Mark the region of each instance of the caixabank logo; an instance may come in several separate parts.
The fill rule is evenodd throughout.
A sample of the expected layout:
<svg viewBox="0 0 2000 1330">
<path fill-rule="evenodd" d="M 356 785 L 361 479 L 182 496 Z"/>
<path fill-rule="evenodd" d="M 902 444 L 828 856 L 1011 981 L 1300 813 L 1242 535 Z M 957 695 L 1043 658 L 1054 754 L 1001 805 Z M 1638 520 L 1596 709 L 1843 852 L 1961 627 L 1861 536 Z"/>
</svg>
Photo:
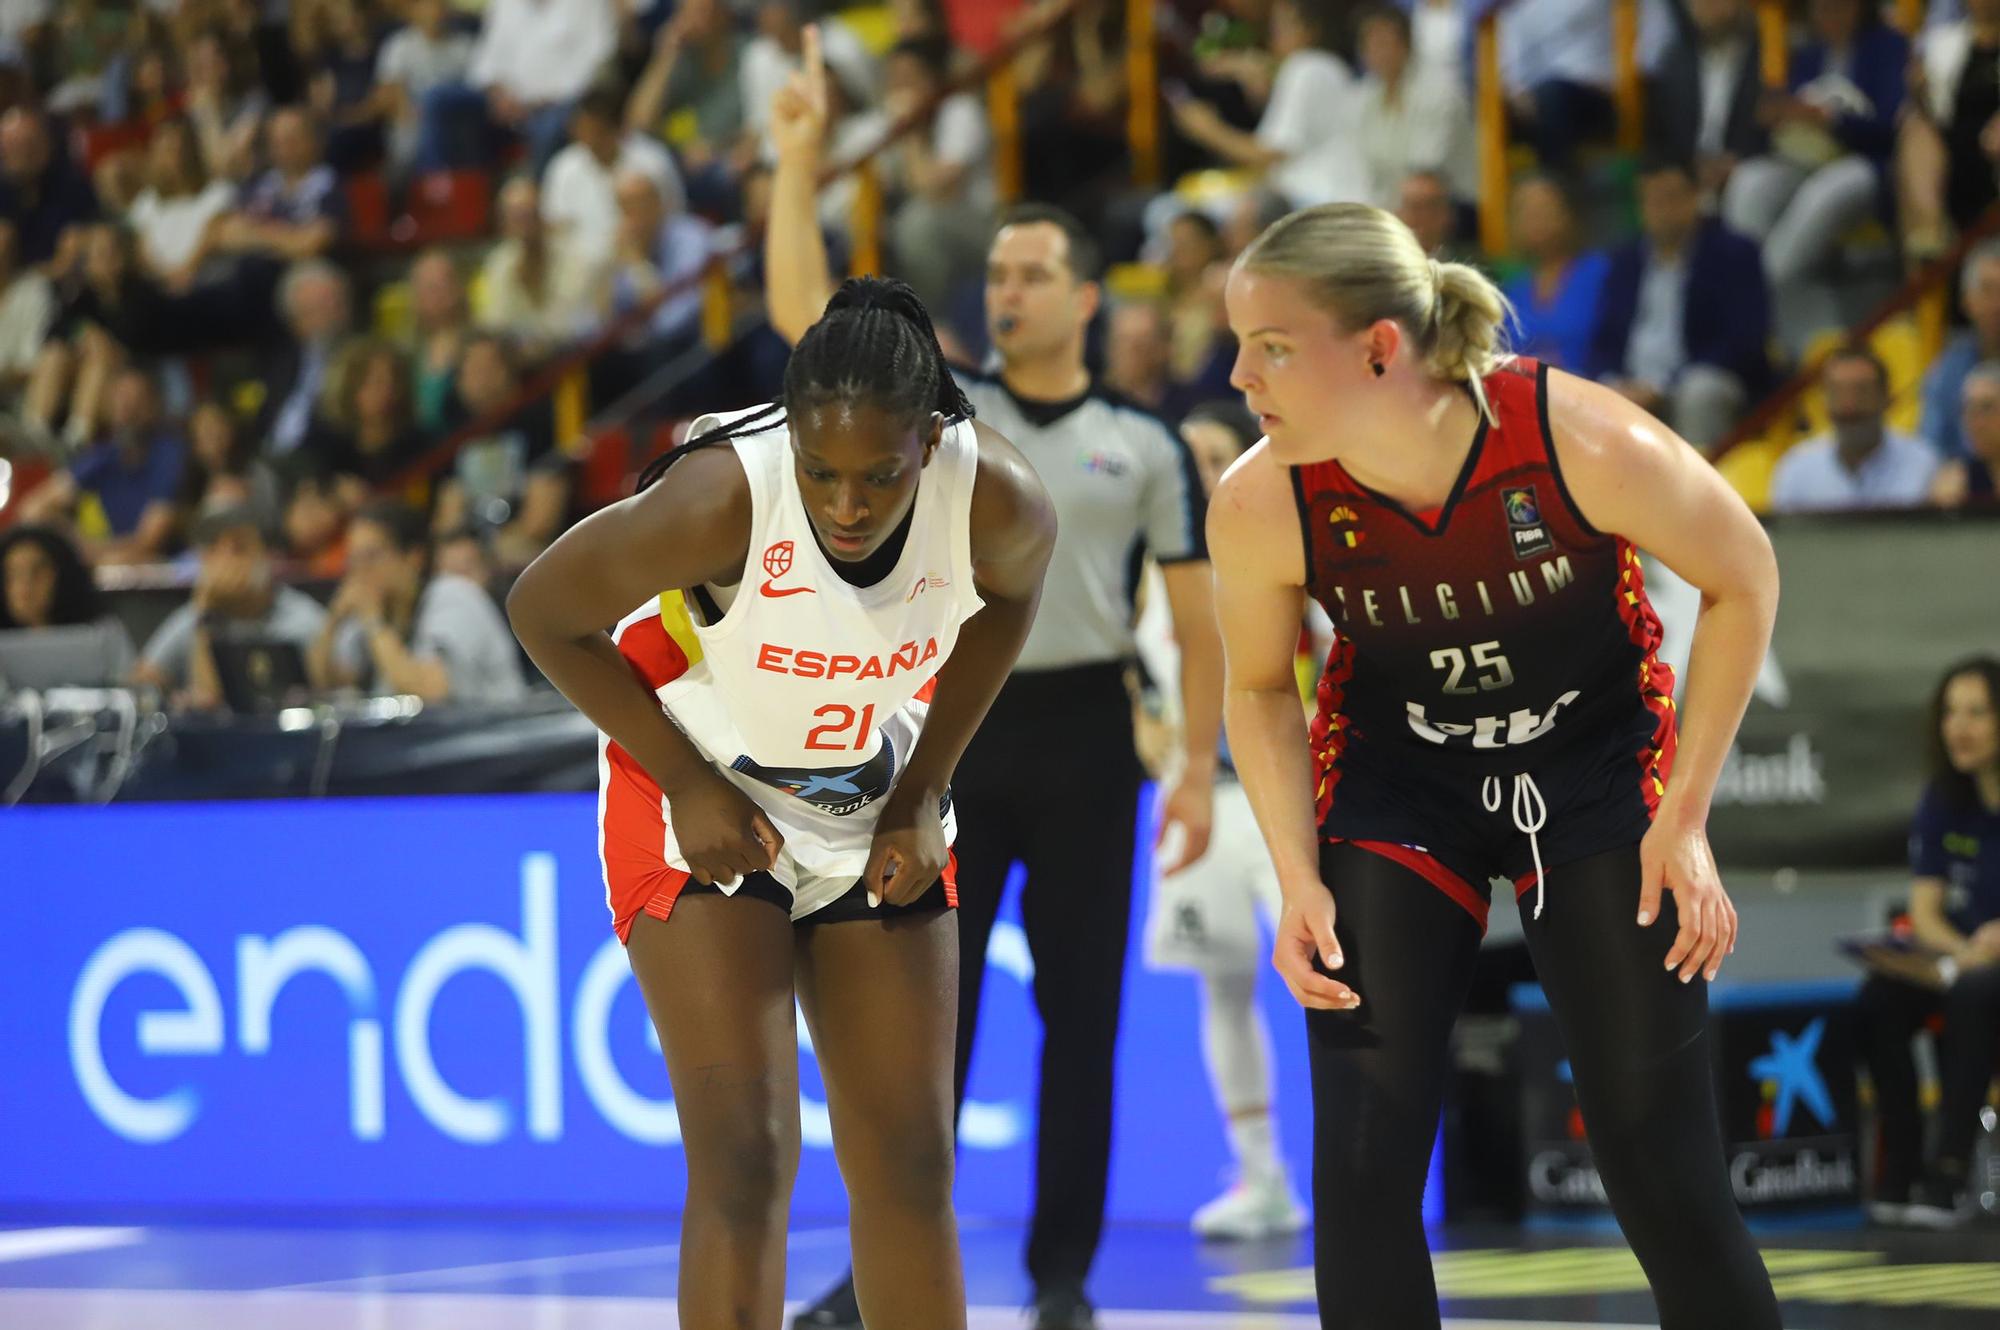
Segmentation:
<svg viewBox="0 0 2000 1330">
<path fill-rule="evenodd" d="M 1750 1105 L 1748 1140 L 1739 1135 L 1730 1153 L 1731 1185 L 1740 1205 L 1757 1206 L 1847 1201 L 1859 1194 L 1851 1093 L 1843 1104 L 1837 1102 L 1827 1046 L 1830 1018 L 1822 1013 L 1799 1022 L 1780 1022 L 1769 1025 L 1762 1051 L 1749 1058 L 1740 1073 L 1754 1091 Z"/>
<path fill-rule="evenodd" d="M 1708 1033 L 1724 1136 L 1724 1156 L 1735 1197 L 1748 1210 L 1803 1208 L 1849 1203 L 1858 1197 L 1852 1034 L 1838 1011 L 1846 995 L 1778 984 L 1719 988 L 1712 999 Z M 1518 1064 L 1522 1071 L 1525 1184 L 1530 1202 L 1546 1210 L 1605 1208 L 1608 1197 L 1588 1146 L 1587 1120 L 1577 1103 L 1571 1067 L 1546 1004 L 1538 1001 L 1522 1007 Z"/>
</svg>

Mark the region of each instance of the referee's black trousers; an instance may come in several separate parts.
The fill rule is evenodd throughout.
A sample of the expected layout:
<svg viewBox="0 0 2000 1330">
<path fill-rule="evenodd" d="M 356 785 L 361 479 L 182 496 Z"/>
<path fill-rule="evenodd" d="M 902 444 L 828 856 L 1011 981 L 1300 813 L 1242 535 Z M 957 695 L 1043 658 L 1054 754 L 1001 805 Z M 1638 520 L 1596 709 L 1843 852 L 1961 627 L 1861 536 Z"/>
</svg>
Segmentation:
<svg viewBox="0 0 2000 1330">
<path fill-rule="evenodd" d="M 1035 970 L 1033 996 L 1043 1029 L 1034 1210 L 1026 1247 L 1026 1267 L 1038 1290 L 1082 1286 L 1101 1237 L 1110 1162 L 1114 1059 L 1131 911 L 1135 823 L 1142 772 L 1135 755 L 1129 702 L 1119 664 L 1105 664 L 1013 674 L 968 748 L 955 774 L 961 972 L 956 1091 L 962 1103 L 981 1001 L 987 943 L 1012 864 L 1021 861 L 1027 873 L 1020 911 Z"/>
</svg>

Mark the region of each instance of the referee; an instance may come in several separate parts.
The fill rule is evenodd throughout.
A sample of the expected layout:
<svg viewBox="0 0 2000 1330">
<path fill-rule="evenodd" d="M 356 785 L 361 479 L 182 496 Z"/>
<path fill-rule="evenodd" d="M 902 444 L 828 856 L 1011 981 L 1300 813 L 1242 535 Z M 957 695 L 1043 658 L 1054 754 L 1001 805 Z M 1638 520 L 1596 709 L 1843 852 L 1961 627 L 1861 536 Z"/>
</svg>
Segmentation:
<svg viewBox="0 0 2000 1330">
<path fill-rule="evenodd" d="M 1159 562 L 1181 651 L 1185 752 L 1179 780 L 1164 798 L 1162 828 L 1178 822 L 1185 834 L 1178 867 L 1203 855 L 1209 835 L 1224 675 L 1203 532 L 1203 491 L 1188 449 L 1164 422 L 1094 386 L 1084 362 L 1085 331 L 1100 302 L 1096 246 L 1074 219 L 1057 209 L 1029 205 L 1006 215 L 987 257 L 986 316 L 1001 367 L 997 378 L 959 371 L 959 382 L 981 418 L 1006 434 L 1035 467 L 1058 508 L 1058 537 L 1038 616 L 1014 670 L 959 764 L 955 779 L 961 975 L 957 1091 L 962 1103 L 978 1015 L 988 939 L 1012 863 L 1027 867 L 1021 914 L 1035 967 L 1034 998 L 1043 1026 L 1034 1211 L 1025 1254 L 1035 1293 L 1034 1330 L 1089 1330 L 1097 1324 L 1083 1288 L 1101 1236 L 1110 1163 L 1114 1056 L 1130 918 L 1135 825 L 1141 780 L 1123 675 L 1130 656 L 1139 555 Z M 833 289 L 814 203 L 827 104 L 816 31 L 808 29 L 803 69 L 778 96 L 770 121 L 778 152 L 766 246 L 766 286 L 772 324 L 792 343 L 819 317 Z M 795 1330 L 835 1330 L 862 1324 L 850 1280 L 798 1315 Z"/>
</svg>

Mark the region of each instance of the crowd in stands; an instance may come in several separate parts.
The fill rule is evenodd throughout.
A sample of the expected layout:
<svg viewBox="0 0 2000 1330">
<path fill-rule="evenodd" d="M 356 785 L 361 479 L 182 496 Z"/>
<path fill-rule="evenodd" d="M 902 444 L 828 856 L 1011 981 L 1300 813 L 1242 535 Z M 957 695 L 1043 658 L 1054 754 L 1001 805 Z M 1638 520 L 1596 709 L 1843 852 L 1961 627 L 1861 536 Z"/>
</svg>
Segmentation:
<svg viewBox="0 0 2000 1330">
<path fill-rule="evenodd" d="M 998 141 L 974 66 L 1068 0 L 909 0 L 849 10 L 798 0 L 23 0 L 0 9 L 0 455 L 49 479 L 16 495 L 6 518 L 57 533 L 94 569 L 184 559 L 204 593 L 212 563 L 254 528 L 257 559 L 330 592 L 353 573 L 359 515 L 383 499 L 410 505 L 435 545 L 504 579 L 581 513 L 576 454 L 548 399 L 506 414 L 543 365 L 617 325 L 623 332 L 590 363 L 592 399 L 602 406 L 703 344 L 702 276 L 721 255 L 739 287 L 758 276 L 739 248 L 769 208 L 769 109 L 816 22 L 832 79 L 828 160 L 854 161 L 903 128 L 876 160 L 882 259 L 933 307 L 950 351 L 976 363 L 987 351 L 978 289 L 1003 187 Z M 1508 141 L 1510 252 L 1482 253 L 1472 53 L 1476 0 L 1164 0 L 1157 8 L 1165 189 L 1136 189 L 1126 134 L 1125 4 L 1086 0 L 1014 61 L 1022 192 L 1081 215 L 1113 262 L 1091 361 L 1108 384 L 1170 420 L 1232 396 L 1221 278 L 1246 242 L 1287 208 L 1359 200 L 1395 210 L 1439 257 L 1480 261 L 1506 280 L 1522 351 L 1617 387 L 1706 449 L 1723 445 L 1748 410 L 1907 269 L 1939 255 L 2000 196 L 2000 0 L 1940 0 L 1908 35 L 1873 0 L 1803 0 L 1791 6 L 1784 89 L 1771 87 L 1752 0 L 1644 0 L 1636 56 L 1645 80 L 1645 147 L 1619 148 L 1611 7 L 1596 0 L 1513 0 L 1498 21 Z M 1888 427 L 1914 389 L 1878 358 L 1844 354 L 1823 365 L 1827 432 L 1796 447 L 1771 479 L 1776 510 L 1988 500 L 2000 454 L 2000 246 L 1978 246 L 1959 275 L 1964 324 L 1926 375 L 1913 429 Z M 751 332 L 676 399 L 721 407 L 770 397 L 784 356 L 768 333 Z M 848 175 L 824 191 L 819 214 L 836 254 L 852 253 L 859 183 Z M 352 633 L 313 654 L 341 682 L 408 677 L 381 662 L 365 671 Z"/>
</svg>

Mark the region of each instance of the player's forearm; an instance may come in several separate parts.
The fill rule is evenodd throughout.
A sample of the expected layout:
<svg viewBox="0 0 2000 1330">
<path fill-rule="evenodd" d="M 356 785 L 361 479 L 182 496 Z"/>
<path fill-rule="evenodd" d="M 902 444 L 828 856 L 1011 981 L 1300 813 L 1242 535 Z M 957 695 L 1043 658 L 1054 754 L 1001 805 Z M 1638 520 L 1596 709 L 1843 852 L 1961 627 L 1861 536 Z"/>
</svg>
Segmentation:
<svg viewBox="0 0 2000 1330">
<path fill-rule="evenodd" d="M 1658 817 L 1696 827 L 1706 824 L 1714 789 L 1753 690 L 1768 645 L 1776 609 L 1776 583 L 1765 589 L 1746 590 L 1714 601 L 1705 597 L 1692 639 L 1676 755 Z"/>
<path fill-rule="evenodd" d="M 1039 582 L 1024 598 L 1000 599 L 987 592 L 985 607 L 965 623 L 950 656 L 936 678 L 937 685 L 921 736 L 898 786 L 928 796 L 941 796 L 948 788 L 958 761 L 1011 671 L 1033 623 L 1040 596 Z"/>
<path fill-rule="evenodd" d="M 1220 639 L 1211 625 L 1207 630 L 1183 634 L 1181 643 L 1180 698 L 1184 723 L 1184 778 L 1212 780 L 1217 765 L 1221 734 L 1225 671 Z"/>
<path fill-rule="evenodd" d="M 1313 769 L 1305 723 L 1294 689 L 1289 684 L 1269 689 L 1230 688 L 1224 698 L 1233 761 L 1282 883 L 1318 880 L 1317 828 L 1313 794 Z"/>
<path fill-rule="evenodd" d="M 1920 944 L 1963 962 L 1974 958 L 1972 939 L 1954 926 L 1945 912 L 1947 885 L 1943 878 L 1920 878 L 1913 884 L 1908 912 L 1908 919 L 1913 936 Z"/>
<path fill-rule="evenodd" d="M 641 684 L 609 636 L 600 632 L 582 639 L 566 640 L 537 629 L 531 610 L 525 612 L 510 595 L 508 613 L 518 639 L 543 675 L 609 738 L 631 755 L 669 797 L 714 770 L 693 743 L 667 716 L 656 697 Z"/>
<path fill-rule="evenodd" d="M 367 644 L 375 665 L 376 676 L 391 692 L 416 696 L 427 702 L 441 702 L 449 695 L 449 675 L 440 663 L 422 660 L 413 655 L 399 634 L 386 621 L 370 625 L 367 630 Z"/>
<path fill-rule="evenodd" d="M 795 344 L 820 316 L 834 289 L 824 238 L 820 231 L 817 212 L 817 178 L 821 161 L 817 153 L 782 153 L 773 174 L 771 204 L 764 245 L 767 311 L 773 328 L 789 343 Z"/>
</svg>

